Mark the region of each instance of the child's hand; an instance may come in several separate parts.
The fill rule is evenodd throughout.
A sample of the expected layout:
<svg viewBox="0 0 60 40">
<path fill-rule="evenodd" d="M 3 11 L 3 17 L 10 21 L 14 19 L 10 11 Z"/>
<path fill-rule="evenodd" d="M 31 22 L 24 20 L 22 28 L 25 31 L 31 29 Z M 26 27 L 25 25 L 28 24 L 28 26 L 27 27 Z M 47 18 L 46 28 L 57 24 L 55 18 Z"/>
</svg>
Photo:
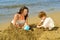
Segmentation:
<svg viewBox="0 0 60 40">
<path fill-rule="evenodd" d="M 37 26 L 37 28 L 41 28 L 42 23 L 39 23 Z"/>
<path fill-rule="evenodd" d="M 43 26 L 38 26 L 37 24 L 37 28 L 41 28 Z"/>
</svg>

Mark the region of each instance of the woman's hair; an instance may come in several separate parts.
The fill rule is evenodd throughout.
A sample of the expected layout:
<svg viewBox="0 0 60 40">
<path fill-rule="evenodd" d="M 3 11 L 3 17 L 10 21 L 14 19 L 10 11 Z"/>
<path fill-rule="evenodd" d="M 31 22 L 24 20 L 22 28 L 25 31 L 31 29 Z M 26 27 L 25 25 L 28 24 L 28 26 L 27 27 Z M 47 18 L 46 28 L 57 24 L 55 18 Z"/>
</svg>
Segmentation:
<svg viewBox="0 0 60 40">
<path fill-rule="evenodd" d="M 18 14 L 22 14 L 25 8 L 26 10 L 27 8 L 27 13 L 25 17 L 25 21 L 27 19 L 29 10 L 26 6 L 22 6 L 24 7 L 21 7 L 18 13 Z"/>
<path fill-rule="evenodd" d="M 43 11 L 42 10 L 39 14 L 39 17 L 42 18 L 43 16 L 47 16 L 45 12 Z"/>
</svg>

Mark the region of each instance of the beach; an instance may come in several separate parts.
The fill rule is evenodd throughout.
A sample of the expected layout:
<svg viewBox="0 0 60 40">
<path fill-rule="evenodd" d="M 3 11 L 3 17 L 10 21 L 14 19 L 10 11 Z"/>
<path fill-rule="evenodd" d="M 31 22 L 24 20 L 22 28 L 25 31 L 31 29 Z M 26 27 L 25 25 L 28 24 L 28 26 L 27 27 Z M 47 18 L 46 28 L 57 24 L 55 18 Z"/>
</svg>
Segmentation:
<svg viewBox="0 0 60 40">
<path fill-rule="evenodd" d="M 53 12 L 48 12 L 47 15 L 48 16 L 52 18 L 53 19 L 56 26 L 60 26 L 60 11 L 51 11 Z M 28 17 L 28 24 L 38 24 L 40 22 L 40 18 L 38 17 L 38 13 L 37 15 L 30 17 Z M 11 22 L 10 20 L 9 22 L 1 24 L 0 25 L 1 28 L 0 28 L 1 29 L 2 28 L 4 29 L 6 25 L 7 28 L 10 24 Z M 1 27 L 1 26 L 2 26 L 2 27 Z"/>
<path fill-rule="evenodd" d="M 60 15 L 59 17 L 60 11 L 53 11 L 51 12 L 46 12 L 48 17 L 51 17 L 54 21 L 56 26 L 59 26 L 60 24 L 59 25 L 60 21 Z M 37 16 L 39 15 L 35 16 L 31 18 L 29 18 L 29 23 L 32 23 L 30 24 L 35 23 L 36 23 L 36 24 L 40 22 L 40 18 Z"/>
<path fill-rule="evenodd" d="M 0 0 L 0 40 L 60 40 L 60 0 L 36 0 L 38 1 L 34 0 Z M 29 8 L 29 12 L 28 15 L 29 13 L 28 20 L 28 24 L 33 28 L 31 30 L 27 31 L 23 29 L 17 28 L 15 28 L 15 27 L 11 25 L 11 21 L 13 20 L 14 16 L 18 11 L 19 13 L 19 9 L 23 6 L 27 6 Z M 55 27 L 52 31 L 46 30 L 48 29 L 44 30 L 43 28 L 40 29 L 36 28 L 36 26 L 40 21 L 41 20 L 38 16 L 38 15 L 40 11 L 45 11 L 48 17 L 50 17 L 54 20 L 55 26 Z"/>
<path fill-rule="evenodd" d="M 51 17 L 54 21 L 55 22 L 55 27 L 58 27 L 55 29 L 51 31 L 48 31 L 46 30 L 46 31 L 43 31 L 44 29 L 37 29 L 37 28 L 33 28 L 34 29 L 34 31 L 28 31 L 27 33 L 26 31 L 20 29 L 17 29 L 21 31 L 17 31 L 14 29 L 10 31 L 5 29 L 8 29 L 9 26 L 10 25 L 10 22 L 3 24 L 0 25 L 0 31 L 4 31 L 4 32 L 0 32 L 1 38 L 0 39 L 2 39 L 5 40 L 6 39 L 6 40 L 9 40 L 9 37 L 10 37 L 10 40 L 20 40 L 21 39 L 21 40 L 25 40 L 26 39 L 26 40 L 30 40 L 31 39 L 31 40 L 60 40 L 60 11 L 53 11 L 53 12 L 49 12 L 49 13 L 47 13 L 48 16 Z M 29 17 L 28 21 L 30 25 L 32 25 L 32 27 L 34 26 L 32 24 L 36 24 L 37 25 L 40 22 L 40 18 L 38 18 L 38 15 L 35 16 L 33 17 Z M 12 36 L 10 36 L 8 37 L 8 35 L 12 35 Z M 21 36 L 17 36 L 17 34 Z M 2 36 L 4 34 L 5 36 Z M 16 39 L 15 36 L 16 36 Z M 7 37 L 7 38 L 4 38 Z M 3 26 L 1 27 L 1 26 Z M 11 32 L 13 32 L 11 33 Z M 18 32 L 20 32 L 18 33 Z M 21 34 L 21 33 L 23 33 Z M 26 33 L 24 34 L 24 33 Z M 13 34 L 15 34 L 13 35 Z M 28 35 L 26 36 L 26 35 Z M 33 36 L 31 37 L 31 36 Z M 28 37 L 28 39 L 27 38 Z M 23 38 L 25 38 L 23 39 Z M 14 30 L 15 30 L 15 31 Z M 15 33 L 16 32 L 16 33 Z M 6 35 L 7 35 L 7 36 Z M 12 38 L 13 38 L 13 39 Z M 17 39 L 18 38 L 18 39 Z M 30 38 L 30 39 L 29 38 Z"/>
</svg>

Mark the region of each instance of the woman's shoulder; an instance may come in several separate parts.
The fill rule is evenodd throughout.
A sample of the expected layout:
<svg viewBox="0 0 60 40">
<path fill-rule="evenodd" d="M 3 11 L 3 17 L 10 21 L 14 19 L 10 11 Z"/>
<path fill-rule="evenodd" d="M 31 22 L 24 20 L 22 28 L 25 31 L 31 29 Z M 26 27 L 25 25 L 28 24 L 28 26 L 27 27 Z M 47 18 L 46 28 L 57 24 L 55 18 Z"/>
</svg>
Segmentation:
<svg viewBox="0 0 60 40">
<path fill-rule="evenodd" d="M 21 15 L 20 14 L 17 13 L 13 16 L 17 17 Z"/>
</svg>

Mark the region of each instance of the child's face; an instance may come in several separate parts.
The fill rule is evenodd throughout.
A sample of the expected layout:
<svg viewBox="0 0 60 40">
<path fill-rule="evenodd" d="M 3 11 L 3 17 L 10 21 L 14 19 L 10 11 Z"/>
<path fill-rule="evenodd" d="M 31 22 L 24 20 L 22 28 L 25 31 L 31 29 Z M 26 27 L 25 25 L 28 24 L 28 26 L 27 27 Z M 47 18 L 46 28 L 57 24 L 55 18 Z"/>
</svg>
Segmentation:
<svg viewBox="0 0 60 40">
<path fill-rule="evenodd" d="M 46 17 L 47 16 L 44 16 L 40 19 L 44 20 Z"/>
</svg>

